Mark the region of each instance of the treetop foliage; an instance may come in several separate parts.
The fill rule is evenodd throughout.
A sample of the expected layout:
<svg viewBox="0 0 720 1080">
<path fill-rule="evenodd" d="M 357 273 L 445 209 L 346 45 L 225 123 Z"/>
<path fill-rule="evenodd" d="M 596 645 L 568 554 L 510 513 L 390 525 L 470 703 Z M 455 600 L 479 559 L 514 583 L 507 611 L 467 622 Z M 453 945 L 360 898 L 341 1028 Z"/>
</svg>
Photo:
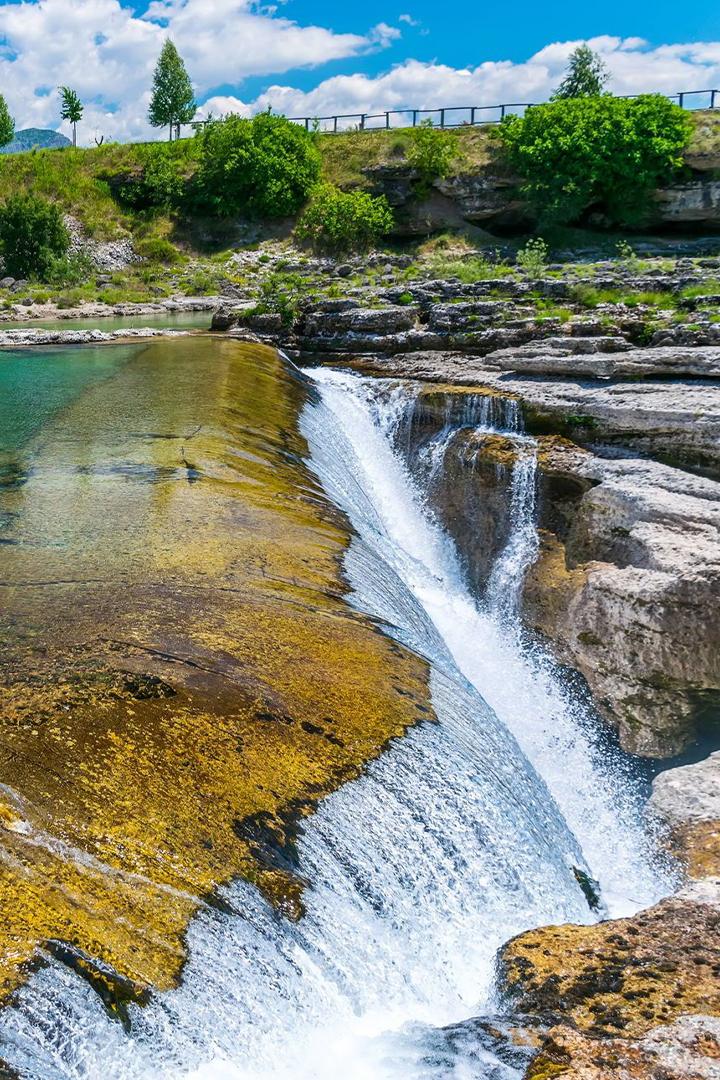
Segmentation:
<svg viewBox="0 0 720 1080">
<path fill-rule="evenodd" d="M 592 50 L 586 43 L 574 50 L 569 59 L 568 69 L 562 82 L 552 96 L 552 100 L 568 99 L 586 97 L 597 97 L 603 94 L 604 88 L 610 77 L 608 69 L 600 56 Z"/>
<path fill-rule="evenodd" d="M 0 94 L 0 146 L 4 146 L 11 142 L 15 134 L 15 123 L 10 114 L 4 97 Z"/>
<path fill-rule="evenodd" d="M 640 224 L 651 203 L 652 190 L 670 180 L 683 163 L 683 153 L 690 136 L 691 122 L 687 113 L 662 95 L 646 95 L 631 100 L 606 95 L 557 100 L 529 109 L 524 117 L 509 117 L 500 125 L 500 135 L 510 166 L 522 179 L 522 192 L 538 213 L 541 225 L 575 223 L 589 209 L 599 208 L 611 224 Z"/>
<path fill-rule="evenodd" d="M 84 107 L 76 91 L 66 86 L 62 86 L 58 89 L 61 96 L 61 119 L 69 121 L 74 124 L 78 123 L 82 118 Z"/>
</svg>

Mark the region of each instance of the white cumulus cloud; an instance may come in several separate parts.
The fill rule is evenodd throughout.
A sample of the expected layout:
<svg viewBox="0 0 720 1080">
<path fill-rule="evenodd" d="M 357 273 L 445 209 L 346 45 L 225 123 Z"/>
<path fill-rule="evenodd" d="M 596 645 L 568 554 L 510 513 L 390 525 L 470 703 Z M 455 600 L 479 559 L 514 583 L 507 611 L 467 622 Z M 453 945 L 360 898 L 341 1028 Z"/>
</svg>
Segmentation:
<svg viewBox="0 0 720 1080">
<path fill-rule="evenodd" d="M 0 87 L 19 126 L 58 127 L 58 85 L 73 85 L 87 106 L 79 136 L 90 144 L 95 135 L 121 139 L 157 137 L 146 121 L 153 68 L 163 42 L 170 35 L 185 59 L 204 113 L 247 115 L 268 107 L 291 116 L 312 116 L 415 108 L 422 109 L 545 100 L 557 85 L 577 41 L 552 42 L 525 61 L 488 60 L 475 67 L 456 68 L 444 63 L 408 59 L 373 77 L 357 71 L 326 78 L 309 91 L 293 87 L 290 80 L 277 82 L 252 100 L 242 94 L 243 80 L 250 76 L 273 76 L 344 59 L 350 66 L 360 57 L 398 42 L 401 29 L 384 22 L 361 33 L 335 33 L 331 28 L 301 25 L 251 0 L 153 0 L 142 15 L 117 0 L 15 0 L 0 4 Z M 673 92 L 720 87 L 720 41 L 650 46 L 640 38 L 601 36 L 588 41 L 602 56 L 611 72 L 611 90 L 624 95 L 645 91 Z M 417 24 L 413 16 L 404 14 L 397 21 L 408 28 Z"/>
<path fill-rule="evenodd" d="M 89 142 L 96 131 L 112 138 L 151 137 L 146 115 L 153 69 L 164 40 L 169 35 L 179 47 L 201 101 L 215 87 L 240 84 L 249 76 L 268 75 L 353 57 L 385 47 L 401 33 L 384 23 L 363 34 L 339 33 L 320 26 L 302 26 L 248 0 L 155 0 L 141 16 L 117 0 L 17 0 L 0 5 L 0 87 L 19 126 L 58 126 L 57 86 L 69 83 L 87 104 L 81 134 Z"/>
</svg>

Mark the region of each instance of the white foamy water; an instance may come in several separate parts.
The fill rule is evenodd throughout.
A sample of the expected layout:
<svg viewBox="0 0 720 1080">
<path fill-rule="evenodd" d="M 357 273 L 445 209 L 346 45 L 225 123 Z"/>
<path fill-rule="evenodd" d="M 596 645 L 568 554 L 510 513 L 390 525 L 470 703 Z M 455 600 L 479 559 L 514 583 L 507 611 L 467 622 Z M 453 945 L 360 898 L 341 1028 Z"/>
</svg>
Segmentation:
<svg viewBox="0 0 720 1080">
<path fill-rule="evenodd" d="M 549 661 L 524 643 L 514 612 L 525 565 L 532 556 L 534 479 L 531 466 L 517 467 L 512 487 L 514 532 L 496 565 L 490 604 L 479 605 L 467 591 L 454 545 L 433 518 L 398 446 L 398 428 L 412 403 L 411 390 L 325 369 L 310 373 L 320 393 L 301 418 L 315 470 L 332 500 L 346 512 L 356 532 L 344 563 L 355 605 L 380 619 L 393 635 L 429 659 L 436 722 L 423 723 L 393 745 L 362 777 L 325 800 L 299 840 L 301 871 L 308 881 L 305 918 L 294 924 L 276 913 L 252 887 L 241 881 L 221 891 L 233 914 L 205 908 L 188 929 L 189 958 L 181 987 L 133 1010 L 130 1036 L 106 1016 L 97 997 L 80 979 L 54 962 L 31 978 L 16 1008 L 0 1015 L 1 1054 L 31 1080 L 144 1080 L 148 1078 L 348 1080 L 510 1080 L 520 1074 L 478 1027 L 443 1028 L 499 1008 L 493 988 L 494 954 L 503 940 L 541 923 L 595 919 L 574 875 L 577 868 L 598 879 L 607 910 L 615 916 L 652 902 L 669 889 L 643 831 L 641 799 L 618 757 L 597 755 L 583 702 L 575 699 Z M 515 598 L 509 607 L 496 598 L 511 592 Z"/>
</svg>

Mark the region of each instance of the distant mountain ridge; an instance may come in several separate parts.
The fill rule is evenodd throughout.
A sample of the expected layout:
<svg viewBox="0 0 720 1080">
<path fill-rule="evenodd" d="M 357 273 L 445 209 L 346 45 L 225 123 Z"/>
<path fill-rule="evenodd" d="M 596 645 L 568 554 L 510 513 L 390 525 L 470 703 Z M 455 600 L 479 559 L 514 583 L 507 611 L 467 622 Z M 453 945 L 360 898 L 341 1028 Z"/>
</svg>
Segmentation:
<svg viewBox="0 0 720 1080">
<path fill-rule="evenodd" d="M 54 130 L 34 128 L 29 128 L 16 131 L 14 139 L 6 145 L 0 148 L 0 153 L 6 154 L 11 153 L 17 153 L 31 150 L 35 148 L 43 149 L 60 148 L 72 145 L 70 140 L 62 134 Z"/>
</svg>

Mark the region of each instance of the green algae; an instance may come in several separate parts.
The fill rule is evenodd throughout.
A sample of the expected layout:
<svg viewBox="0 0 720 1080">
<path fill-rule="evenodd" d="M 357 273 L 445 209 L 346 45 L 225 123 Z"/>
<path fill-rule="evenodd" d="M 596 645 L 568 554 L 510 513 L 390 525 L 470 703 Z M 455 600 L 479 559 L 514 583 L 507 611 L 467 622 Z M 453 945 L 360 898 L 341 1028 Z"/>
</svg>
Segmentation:
<svg viewBox="0 0 720 1080">
<path fill-rule="evenodd" d="M 148 987 L 166 988 L 176 983 L 184 958 L 184 931 L 191 916 L 221 883 L 238 874 L 256 883 L 291 918 L 302 914 L 302 870 L 289 858 L 300 823 L 322 796 L 354 776 L 395 737 L 427 714 L 426 666 L 347 605 L 339 566 L 349 531 L 302 461 L 308 452 L 296 425 L 308 388 L 273 350 L 226 341 L 187 338 L 141 345 L 24 354 L 29 366 L 95 364 L 102 353 L 103 377 L 73 381 L 38 423 L 5 440 L 1 450 L 20 480 L 0 490 L 0 779 L 0 997 L 14 991 L 47 941 L 80 957 L 91 985 L 98 985 L 122 1020 L 125 997 L 115 989 L 130 986 L 137 1001 Z"/>
</svg>

